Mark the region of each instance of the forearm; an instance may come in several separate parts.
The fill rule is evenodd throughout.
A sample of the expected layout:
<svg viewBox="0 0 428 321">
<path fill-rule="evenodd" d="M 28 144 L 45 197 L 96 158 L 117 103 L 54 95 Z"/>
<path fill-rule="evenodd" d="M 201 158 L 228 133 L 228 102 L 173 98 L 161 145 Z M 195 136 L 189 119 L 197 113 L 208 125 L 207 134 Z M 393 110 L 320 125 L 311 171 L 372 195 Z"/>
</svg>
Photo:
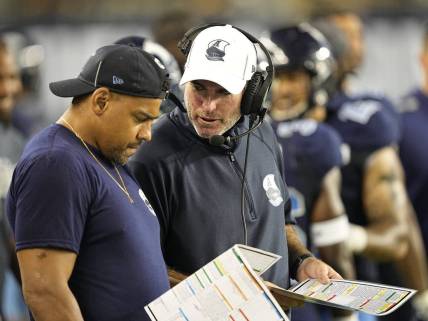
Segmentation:
<svg viewBox="0 0 428 321">
<path fill-rule="evenodd" d="M 288 262 L 290 277 L 298 280 L 298 275 L 297 271 L 301 263 L 300 258 L 306 255 L 311 255 L 311 253 L 302 243 L 299 238 L 297 233 L 294 228 L 294 225 L 290 224 L 285 224 L 285 231 L 286 235 L 288 250 Z"/>
<path fill-rule="evenodd" d="M 285 226 L 285 230 L 290 261 L 290 265 L 292 264 L 293 259 L 297 257 L 310 252 L 302 243 L 299 238 L 298 235 L 295 230 L 293 224 L 286 224 Z"/>
<path fill-rule="evenodd" d="M 320 193 L 311 214 L 311 234 L 312 244 L 318 248 L 321 259 L 332 267 L 346 279 L 355 279 L 355 274 L 353 264 L 353 256 L 346 242 L 349 236 L 347 230 L 350 226 L 340 194 L 341 178 L 340 168 L 334 167 L 324 176 L 321 187 Z"/>
<path fill-rule="evenodd" d="M 35 320 L 36 321 L 82 321 L 84 320 L 77 302 L 74 296 L 68 287 L 66 286 L 48 290 L 47 289 L 41 290 L 29 290 L 24 288 L 24 298 Z"/>
<path fill-rule="evenodd" d="M 409 248 L 406 255 L 395 263 L 402 276 L 406 286 L 421 291 L 426 291 L 428 288 L 428 272 L 427 263 L 424 246 L 421 233 L 418 224 L 412 205 L 408 202 L 408 217 L 409 239 Z"/>
<path fill-rule="evenodd" d="M 385 182 L 373 189 L 371 195 L 368 199 L 366 205 L 369 220 L 369 224 L 366 228 L 367 236 L 367 244 L 363 252 L 363 254 L 371 258 L 381 261 L 385 261 L 394 260 L 404 256 L 407 250 L 408 242 L 408 232 L 407 225 L 405 221 L 406 206 L 404 197 L 405 193 L 403 189 L 398 182 Z"/>
</svg>

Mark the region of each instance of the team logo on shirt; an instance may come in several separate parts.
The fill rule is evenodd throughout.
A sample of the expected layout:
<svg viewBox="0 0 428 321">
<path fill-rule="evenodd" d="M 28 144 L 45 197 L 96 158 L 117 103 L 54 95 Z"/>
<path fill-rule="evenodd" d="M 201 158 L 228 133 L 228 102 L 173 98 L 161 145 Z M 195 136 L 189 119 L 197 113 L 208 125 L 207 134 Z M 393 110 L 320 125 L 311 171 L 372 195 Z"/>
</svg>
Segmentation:
<svg viewBox="0 0 428 321">
<path fill-rule="evenodd" d="M 303 194 L 296 189 L 292 187 L 289 187 L 289 192 L 291 203 L 291 215 L 295 218 L 296 218 L 304 216 L 306 212 L 305 201 Z"/>
<path fill-rule="evenodd" d="M 343 121 L 347 121 L 348 120 L 362 124 L 367 124 L 373 115 L 379 111 L 381 107 L 377 101 L 360 101 L 362 102 L 345 103 L 338 113 L 338 118 Z"/>
<path fill-rule="evenodd" d="M 299 120 L 291 122 L 283 122 L 279 124 L 277 128 L 277 132 L 278 136 L 284 138 L 288 138 L 292 136 L 296 133 L 300 134 L 302 136 L 310 136 L 317 130 L 318 124 L 316 121 L 309 119 L 302 119 L 304 120 Z"/>
<path fill-rule="evenodd" d="M 274 174 L 267 174 L 263 180 L 263 187 L 266 192 L 269 201 L 274 207 L 278 207 L 283 201 L 283 200 L 280 189 L 278 187 L 275 181 L 275 178 Z"/>
<path fill-rule="evenodd" d="M 152 214 L 155 216 L 156 216 L 156 214 L 154 210 L 144 193 L 140 188 L 138 192 L 139 194 L 139 195 L 144 202 L 147 207 L 151 213 Z"/>
</svg>

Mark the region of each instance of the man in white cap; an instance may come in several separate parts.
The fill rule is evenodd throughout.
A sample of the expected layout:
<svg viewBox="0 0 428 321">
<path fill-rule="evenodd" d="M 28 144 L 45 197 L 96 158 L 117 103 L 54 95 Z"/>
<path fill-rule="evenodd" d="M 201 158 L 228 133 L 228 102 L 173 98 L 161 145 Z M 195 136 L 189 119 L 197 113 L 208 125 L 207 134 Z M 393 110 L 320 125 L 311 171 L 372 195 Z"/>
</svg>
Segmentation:
<svg viewBox="0 0 428 321">
<path fill-rule="evenodd" d="M 256 45 L 265 51 L 252 36 L 239 29 L 229 25 L 201 27 L 195 39 L 191 39 L 192 32 L 188 32 L 189 37 L 182 42 L 191 46 L 180 85 L 185 85 L 184 92 L 185 108 L 177 108 L 163 117 L 153 126 L 153 140 L 143 144 L 129 163 L 130 167 L 155 211 L 161 226 L 161 239 L 165 260 L 170 268 L 186 273 L 192 273 L 236 243 L 243 243 L 281 255 L 283 259 L 263 275 L 266 279 L 284 287 L 289 287 L 290 276 L 301 281 L 311 276 L 327 283 L 330 278 L 341 278 L 332 268 L 316 258 L 299 242 L 293 227 L 295 223 L 290 216 L 290 202 L 287 189 L 283 179 L 281 153 L 272 129 L 266 122 L 254 129 L 251 119 L 256 115 L 261 121 L 263 117 L 262 101 L 270 85 L 272 73 L 257 73 L 257 58 Z M 256 75 L 262 75 L 259 82 L 253 83 Z M 262 97 L 258 106 L 253 105 Z M 263 86 L 263 81 L 270 82 Z"/>
</svg>

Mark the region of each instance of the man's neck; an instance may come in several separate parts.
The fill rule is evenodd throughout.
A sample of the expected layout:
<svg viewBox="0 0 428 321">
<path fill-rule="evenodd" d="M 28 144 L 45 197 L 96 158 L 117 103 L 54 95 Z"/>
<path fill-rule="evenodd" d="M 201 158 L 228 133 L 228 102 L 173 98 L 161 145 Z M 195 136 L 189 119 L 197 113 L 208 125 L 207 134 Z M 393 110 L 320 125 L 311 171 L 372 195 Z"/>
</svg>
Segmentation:
<svg viewBox="0 0 428 321">
<path fill-rule="evenodd" d="M 80 109 L 75 109 L 75 107 L 70 107 L 57 121 L 57 123 L 65 127 L 72 132 L 79 138 L 83 139 L 86 143 L 94 147 L 98 148 L 98 146 L 95 137 L 96 137 L 95 128 L 90 124 L 91 118 L 83 113 L 84 108 Z"/>
</svg>

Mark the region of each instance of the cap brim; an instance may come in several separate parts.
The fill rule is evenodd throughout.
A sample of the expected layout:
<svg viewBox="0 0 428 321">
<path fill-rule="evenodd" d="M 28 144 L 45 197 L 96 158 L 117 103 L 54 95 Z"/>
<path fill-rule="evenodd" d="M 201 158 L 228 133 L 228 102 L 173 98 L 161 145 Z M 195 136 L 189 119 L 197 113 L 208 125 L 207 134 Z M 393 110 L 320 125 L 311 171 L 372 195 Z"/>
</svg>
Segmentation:
<svg viewBox="0 0 428 321">
<path fill-rule="evenodd" d="M 196 80 L 206 80 L 211 81 L 223 87 L 229 92 L 233 94 L 238 94 L 245 88 L 246 81 L 241 79 L 237 79 L 232 76 L 226 77 L 224 75 L 228 73 L 217 69 L 211 70 L 205 67 L 203 68 L 198 68 L 195 70 L 191 68 L 187 68 L 184 73 L 180 81 L 180 86 L 188 82 Z"/>
<path fill-rule="evenodd" d="M 77 78 L 69 79 L 61 81 L 53 82 L 49 84 L 49 88 L 54 95 L 61 97 L 75 97 L 85 95 L 93 92 L 97 88 Z"/>
</svg>

